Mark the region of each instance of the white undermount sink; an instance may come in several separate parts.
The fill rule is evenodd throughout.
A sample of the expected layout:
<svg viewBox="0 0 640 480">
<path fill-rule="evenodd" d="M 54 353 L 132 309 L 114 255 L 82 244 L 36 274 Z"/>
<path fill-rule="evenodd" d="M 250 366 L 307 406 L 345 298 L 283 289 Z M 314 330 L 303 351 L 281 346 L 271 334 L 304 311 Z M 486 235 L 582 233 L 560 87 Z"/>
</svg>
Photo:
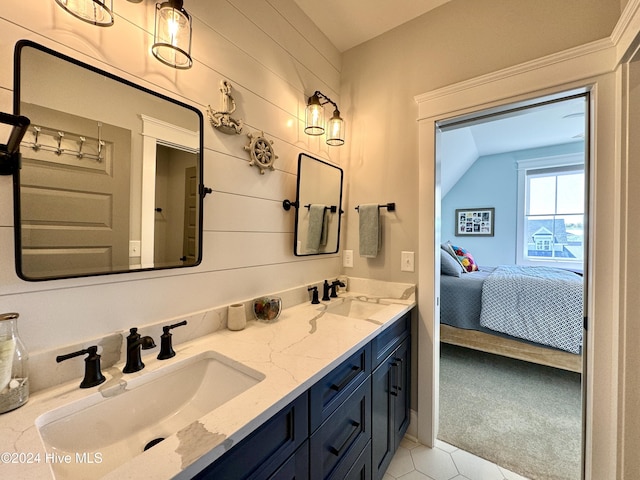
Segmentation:
<svg viewBox="0 0 640 480">
<path fill-rule="evenodd" d="M 331 303 L 326 306 L 326 312 L 329 313 L 359 319 L 369 319 L 375 314 L 388 307 L 390 305 L 363 301 L 353 298 L 348 298 L 339 303 Z"/>
<path fill-rule="evenodd" d="M 247 390 L 264 379 L 264 375 L 215 352 L 209 351 L 129 379 L 125 374 L 123 378 L 127 383 L 126 388 L 117 385 L 105 388 L 89 396 L 46 413 L 36 419 L 36 425 L 48 454 L 71 455 L 71 463 L 55 463 L 51 465 L 56 478 L 98 478 L 142 453 L 148 444 L 173 434 Z M 75 461 L 77 454 L 89 453 L 84 458 L 93 462 Z"/>
</svg>

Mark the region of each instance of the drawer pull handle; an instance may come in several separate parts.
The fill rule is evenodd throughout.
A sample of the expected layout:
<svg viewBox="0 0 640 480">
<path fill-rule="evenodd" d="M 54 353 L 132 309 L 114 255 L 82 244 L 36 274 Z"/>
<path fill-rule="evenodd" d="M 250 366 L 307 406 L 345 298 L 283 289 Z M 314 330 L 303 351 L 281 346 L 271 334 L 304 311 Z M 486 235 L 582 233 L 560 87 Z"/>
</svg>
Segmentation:
<svg viewBox="0 0 640 480">
<path fill-rule="evenodd" d="M 349 423 L 355 428 L 352 432 L 343 443 L 340 447 L 336 449 L 335 447 L 331 446 L 327 449 L 334 455 L 340 457 L 344 449 L 349 446 L 352 442 L 353 437 L 355 437 L 360 432 L 359 428 L 361 424 L 351 419 Z"/>
<path fill-rule="evenodd" d="M 398 367 L 399 367 L 398 384 L 396 387 L 397 392 L 402 390 L 403 380 L 403 359 L 398 357 L 396 357 L 395 361 L 399 362 Z"/>
<path fill-rule="evenodd" d="M 359 366 L 352 366 L 351 369 L 351 374 L 344 378 L 340 384 L 332 384 L 329 388 L 338 392 L 342 390 L 344 388 L 352 381 L 355 376 L 356 375 L 352 372 L 358 372 L 361 370 Z"/>
</svg>

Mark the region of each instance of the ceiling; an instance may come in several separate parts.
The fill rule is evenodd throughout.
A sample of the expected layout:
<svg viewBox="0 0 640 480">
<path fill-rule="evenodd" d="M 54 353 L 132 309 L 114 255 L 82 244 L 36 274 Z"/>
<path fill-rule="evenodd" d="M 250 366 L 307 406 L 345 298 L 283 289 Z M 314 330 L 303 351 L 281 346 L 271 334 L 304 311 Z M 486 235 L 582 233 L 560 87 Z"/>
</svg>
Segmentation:
<svg viewBox="0 0 640 480">
<path fill-rule="evenodd" d="M 329 39 L 339 51 L 343 52 L 413 19 L 451 0 L 403 0 L 396 2 L 385 0 L 293 0 Z"/>
<path fill-rule="evenodd" d="M 441 175 L 442 196 L 446 195 L 449 190 L 479 157 L 522 150 L 570 143 L 584 140 L 586 123 L 585 118 L 586 102 L 584 97 L 577 97 L 559 102 L 532 107 L 475 121 L 455 127 L 445 128 L 440 145 L 442 162 Z"/>
</svg>

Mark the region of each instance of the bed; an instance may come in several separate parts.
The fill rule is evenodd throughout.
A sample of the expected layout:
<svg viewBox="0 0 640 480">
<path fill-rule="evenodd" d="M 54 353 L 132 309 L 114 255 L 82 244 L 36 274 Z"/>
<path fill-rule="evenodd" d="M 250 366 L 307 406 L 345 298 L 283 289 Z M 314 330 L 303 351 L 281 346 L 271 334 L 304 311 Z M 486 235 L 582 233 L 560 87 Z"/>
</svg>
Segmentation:
<svg viewBox="0 0 640 480">
<path fill-rule="evenodd" d="M 455 274 L 454 266 L 447 267 L 449 254 L 443 250 L 440 289 L 440 327 L 441 341 L 447 343 L 576 372 L 582 372 L 582 277 L 572 272 L 550 267 L 530 267 L 514 266 L 480 267 L 478 271 Z"/>
</svg>

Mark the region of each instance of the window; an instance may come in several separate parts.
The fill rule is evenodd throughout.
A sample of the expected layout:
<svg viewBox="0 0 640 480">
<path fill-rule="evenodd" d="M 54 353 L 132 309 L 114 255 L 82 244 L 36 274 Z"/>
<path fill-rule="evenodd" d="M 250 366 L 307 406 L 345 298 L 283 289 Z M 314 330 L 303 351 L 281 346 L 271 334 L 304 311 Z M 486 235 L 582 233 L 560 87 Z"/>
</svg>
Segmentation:
<svg viewBox="0 0 640 480">
<path fill-rule="evenodd" d="M 533 161 L 519 162 L 519 167 L 521 206 L 518 233 L 519 250 L 518 263 L 525 264 L 539 264 L 543 262 L 552 262 L 556 265 L 582 263 L 584 256 L 585 184 L 584 167 L 582 155 L 568 157 Z"/>
</svg>

